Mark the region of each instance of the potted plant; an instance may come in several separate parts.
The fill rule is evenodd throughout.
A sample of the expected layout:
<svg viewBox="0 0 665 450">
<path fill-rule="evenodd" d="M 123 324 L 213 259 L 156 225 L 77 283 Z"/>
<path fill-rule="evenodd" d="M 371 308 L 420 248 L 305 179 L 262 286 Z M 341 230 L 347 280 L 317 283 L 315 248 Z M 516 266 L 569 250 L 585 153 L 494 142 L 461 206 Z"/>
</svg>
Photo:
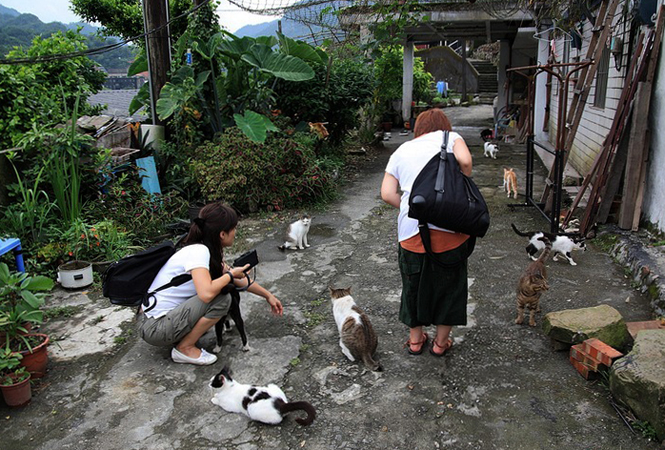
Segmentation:
<svg viewBox="0 0 665 450">
<path fill-rule="evenodd" d="M 32 277 L 25 273 L 10 272 L 6 263 L 0 263 L 0 331 L 4 336 L 6 348 L 22 354 L 21 364 L 36 378 L 44 375 L 48 359 L 46 348 L 49 342 L 49 338 L 46 334 L 36 333 L 29 333 L 29 327 L 43 323 L 43 313 L 40 309 L 43 305 L 46 292 L 53 288 L 53 280 L 43 276 L 36 276 Z"/>
<path fill-rule="evenodd" d="M 25 367 L 20 367 L 22 356 L 20 353 L 11 351 L 8 345 L 6 345 L 0 352 L 0 390 L 6 404 L 11 407 L 18 407 L 23 406 L 31 401 L 31 388 L 30 384 L 31 374 L 27 371 Z"/>
</svg>

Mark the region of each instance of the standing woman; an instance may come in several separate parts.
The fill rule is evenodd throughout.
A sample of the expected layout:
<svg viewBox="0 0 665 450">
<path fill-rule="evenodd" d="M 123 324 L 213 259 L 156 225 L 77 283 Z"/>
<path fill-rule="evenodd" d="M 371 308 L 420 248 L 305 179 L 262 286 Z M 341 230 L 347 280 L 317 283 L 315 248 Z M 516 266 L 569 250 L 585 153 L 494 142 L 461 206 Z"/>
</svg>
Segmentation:
<svg viewBox="0 0 665 450">
<path fill-rule="evenodd" d="M 168 288 L 153 295 L 151 304 L 155 307 L 142 312 L 140 326 L 141 337 L 148 343 L 157 346 L 174 346 L 171 355 L 174 362 L 201 365 L 213 364 L 217 360 L 216 356 L 196 347 L 197 341 L 227 313 L 230 305 L 230 295 L 221 293 L 231 282 L 240 288 L 248 283 L 243 274 L 250 266 L 230 267 L 224 261 L 223 248 L 233 245 L 239 218 L 233 209 L 219 202 L 206 205 L 194 220 L 184 241 L 185 246 L 174 254 L 160 270 L 149 289 L 150 292 L 170 282 L 173 277 L 187 273 L 192 274 L 192 280 L 181 285 Z M 265 298 L 274 314 L 281 316 L 283 312 L 282 304 L 276 297 L 257 283 L 253 283 L 247 291 Z"/>
<path fill-rule="evenodd" d="M 415 123 L 413 140 L 404 143 L 392 154 L 387 165 L 381 188 L 381 197 L 388 204 L 400 209 L 398 220 L 398 257 L 402 283 L 402 292 L 399 319 L 410 328 L 409 338 L 406 343 L 408 354 L 420 355 L 429 338 L 423 327 L 436 324 L 436 334 L 429 349 L 430 353 L 441 357 L 453 344 L 450 334 L 453 325 L 466 325 L 468 236 L 429 225 L 432 250 L 439 263 L 432 261 L 425 251 L 418 229 L 418 220 L 408 217 L 410 193 L 415 179 L 429 160 L 441 151 L 445 129 L 449 132 L 447 152 L 453 153 L 463 173 L 470 177 L 472 170 L 472 158 L 466 143 L 460 135 L 452 131 L 450 122 L 441 109 L 431 109 L 420 114 Z"/>
</svg>

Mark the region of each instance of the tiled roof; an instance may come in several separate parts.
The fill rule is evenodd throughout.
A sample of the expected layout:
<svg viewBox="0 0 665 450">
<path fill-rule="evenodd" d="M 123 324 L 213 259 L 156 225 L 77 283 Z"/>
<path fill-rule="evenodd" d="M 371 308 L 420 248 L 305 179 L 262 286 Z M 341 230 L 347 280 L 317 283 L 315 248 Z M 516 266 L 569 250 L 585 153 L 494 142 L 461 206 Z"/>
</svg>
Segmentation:
<svg viewBox="0 0 665 450">
<path fill-rule="evenodd" d="M 125 118 L 131 117 L 133 120 L 138 121 L 145 119 L 145 115 L 142 114 L 143 109 L 130 116 L 129 113 L 129 106 L 134 96 L 138 93 L 138 89 L 126 90 L 113 90 L 105 89 L 93 95 L 88 98 L 88 103 L 92 105 L 104 104 L 108 106 L 101 112 L 105 114 Z"/>
</svg>

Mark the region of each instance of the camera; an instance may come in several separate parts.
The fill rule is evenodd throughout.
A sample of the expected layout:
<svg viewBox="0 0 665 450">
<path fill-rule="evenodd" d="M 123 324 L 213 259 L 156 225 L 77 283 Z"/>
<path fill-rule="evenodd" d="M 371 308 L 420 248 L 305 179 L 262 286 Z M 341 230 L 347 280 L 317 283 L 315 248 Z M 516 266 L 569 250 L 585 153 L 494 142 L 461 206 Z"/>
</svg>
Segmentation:
<svg viewBox="0 0 665 450">
<path fill-rule="evenodd" d="M 250 270 L 259 263 L 257 252 L 255 249 L 244 253 L 235 259 L 233 263 L 234 267 L 242 267 L 249 263 L 250 266 L 248 270 Z"/>
</svg>

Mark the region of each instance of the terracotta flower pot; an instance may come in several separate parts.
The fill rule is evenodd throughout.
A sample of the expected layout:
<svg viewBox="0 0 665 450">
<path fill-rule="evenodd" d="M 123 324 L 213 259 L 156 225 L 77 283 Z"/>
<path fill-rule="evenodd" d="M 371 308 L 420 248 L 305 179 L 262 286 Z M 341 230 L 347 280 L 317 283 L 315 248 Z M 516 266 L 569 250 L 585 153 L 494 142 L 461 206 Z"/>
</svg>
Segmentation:
<svg viewBox="0 0 665 450">
<path fill-rule="evenodd" d="M 9 385 L 4 385 L 0 386 L 0 390 L 2 391 L 2 395 L 6 404 L 11 407 L 20 407 L 25 405 L 31 401 L 31 389 L 30 382 L 31 376 L 28 376 L 27 378 L 15 384 Z"/>
<path fill-rule="evenodd" d="M 49 335 L 38 333 L 25 335 L 26 337 L 37 336 L 41 338 L 41 343 L 33 348 L 31 352 L 27 350 L 19 351 L 23 356 L 20 362 L 20 365 L 25 367 L 31 374 L 31 378 L 40 378 L 45 376 L 48 359 L 47 346 L 50 341 Z"/>
</svg>

